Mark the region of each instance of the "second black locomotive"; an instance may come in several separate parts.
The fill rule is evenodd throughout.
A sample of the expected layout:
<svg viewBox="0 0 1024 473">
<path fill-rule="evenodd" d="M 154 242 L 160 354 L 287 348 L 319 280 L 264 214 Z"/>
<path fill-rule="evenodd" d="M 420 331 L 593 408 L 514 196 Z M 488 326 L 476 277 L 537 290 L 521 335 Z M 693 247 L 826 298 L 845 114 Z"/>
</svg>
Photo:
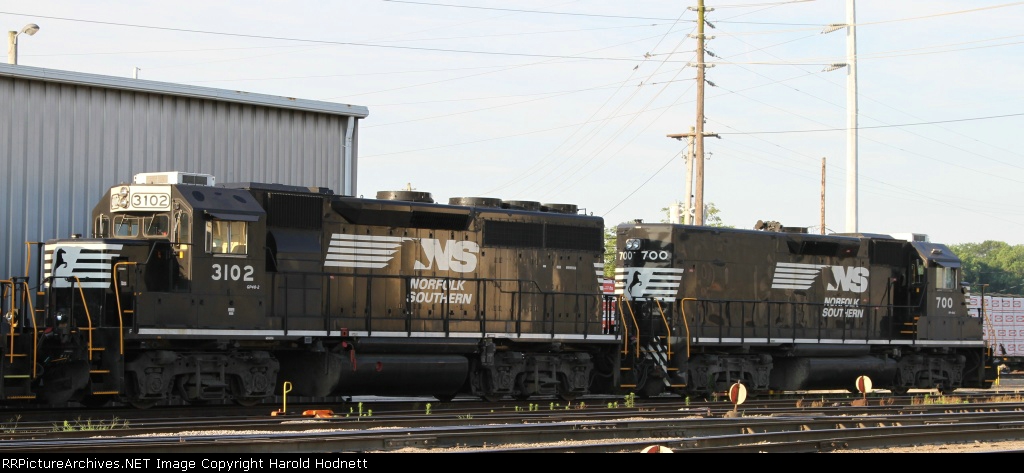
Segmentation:
<svg viewBox="0 0 1024 473">
<path fill-rule="evenodd" d="M 704 395 L 723 391 L 738 381 L 754 393 L 830 389 L 855 389 L 855 379 L 867 375 L 879 388 L 905 394 L 911 388 L 936 389 L 946 393 L 961 387 L 988 388 L 997 375 L 982 336 L 982 319 L 968 315 L 960 279 L 960 260 L 943 244 L 902 240 L 876 234 L 816 235 L 803 232 L 749 230 L 637 222 L 617 226 L 616 292 L 620 297 L 623 385 L 647 396 L 670 391 L 686 395 Z"/>
</svg>

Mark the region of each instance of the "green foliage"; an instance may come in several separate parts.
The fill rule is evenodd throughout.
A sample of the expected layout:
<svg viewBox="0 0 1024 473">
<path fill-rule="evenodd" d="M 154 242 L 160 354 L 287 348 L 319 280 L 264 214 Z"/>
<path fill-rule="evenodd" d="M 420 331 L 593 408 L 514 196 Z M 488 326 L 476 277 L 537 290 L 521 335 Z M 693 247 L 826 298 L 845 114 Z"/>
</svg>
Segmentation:
<svg viewBox="0 0 1024 473">
<path fill-rule="evenodd" d="M 22 418 L 20 414 L 11 419 L 7 420 L 10 422 L 13 422 L 13 425 L 8 426 L 7 424 L 0 424 L 0 433 L 15 433 L 17 428 L 17 423 Z"/>
<path fill-rule="evenodd" d="M 616 259 L 616 231 L 615 227 L 606 227 L 604 235 L 604 277 L 610 279 L 614 279 L 614 275 Z"/>
<path fill-rule="evenodd" d="M 430 415 L 431 413 L 432 405 L 429 403 L 427 403 L 425 407 L 425 413 L 426 415 Z"/>
<path fill-rule="evenodd" d="M 713 202 L 706 202 L 704 206 L 704 226 L 723 228 L 736 228 L 731 225 L 725 225 L 720 215 L 721 210 L 717 208 Z M 666 217 L 660 221 L 662 223 L 670 223 L 671 214 L 669 207 L 660 209 L 665 213 Z"/>
<path fill-rule="evenodd" d="M 604 237 L 604 277 L 610 279 L 614 279 L 617 248 L 617 243 L 616 226 L 605 228 Z M 720 215 L 720 210 L 711 202 L 705 203 L 705 210 L 704 214 L 705 226 L 724 228 L 736 228 L 731 225 L 725 225 Z M 668 207 L 660 209 L 665 213 L 666 217 L 660 223 L 668 223 L 670 215 Z"/>
<path fill-rule="evenodd" d="M 96 431 L 120 429 L 128 428 L 130 422 L 126 421 L 119 421 L 116 417 L 109 422 L 99 421 L 95 423 L 90 419 L 83 421 L 79 418 L 72 422 L 66 420 L 59 424 L 54 424 L 53 432 L 60 432 L 87 431 Z"/>
<path fill-rule="evenodd" d="M 984 289 L 985 294 L 1024 294 L 1024 245 L 1018 245 L 1012 246 L 1004 242 L 988 240 L 981 243 L 966 243 L 949 245 L 950 249 L 962 260 L 962 281 L 970 283 L 972 293 L 978 294 L 982 293 L 982 285 L 987 285 Z"/>
<path fill-rule="evenodd" d="M 625 407 L 630 408 L 636 407 L 635 406 L 635 404 L 636 394 L 632 392 L 625 396 Z"/>
</svg>

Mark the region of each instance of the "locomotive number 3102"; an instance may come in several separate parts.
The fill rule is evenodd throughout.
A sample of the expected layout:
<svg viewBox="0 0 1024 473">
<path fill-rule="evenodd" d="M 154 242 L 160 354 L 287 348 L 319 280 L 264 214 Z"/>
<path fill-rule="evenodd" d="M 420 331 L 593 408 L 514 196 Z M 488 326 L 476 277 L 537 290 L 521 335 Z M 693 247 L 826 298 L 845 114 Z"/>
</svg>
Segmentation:
<svg viewBox="0 0 1024 473">
<path fill-rule="evenodd" d="M 249 265 L 244 266 L 227 264 L 213 264 L 211 278 L 215 281 L 223 280 L 240 281 L 254 281 L 253 276 L 254 270 L 253 266 Z"/>
</svg>

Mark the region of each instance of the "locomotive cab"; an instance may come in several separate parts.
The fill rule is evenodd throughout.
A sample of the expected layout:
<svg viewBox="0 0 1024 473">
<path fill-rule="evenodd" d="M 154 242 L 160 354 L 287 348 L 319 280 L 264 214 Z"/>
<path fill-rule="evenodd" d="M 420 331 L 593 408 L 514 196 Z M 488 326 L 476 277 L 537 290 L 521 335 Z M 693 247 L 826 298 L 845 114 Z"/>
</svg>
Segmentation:
<svg viewBox="0 0 1024 473">
<path fill-rule="evenodd" d="M 910 242 L 914 249 L 913 260 L 909 266 L 910 278 L 910 306 L 915 308 L 913 312 L 916 321 L 915 338 L 919 340 L 945 340 L 974 339 L 982 337 L 982 319 L 969 316 L 964 291 L 961 285 L 961 263 L 958 257 L 945 245 L 926 242 Z"/>
<path fill-rule="evenodd" d="M 135 295 L 133 300 L 122 300 L 122 306 L 130 307 L 128 317 L 136 334 L 146 334 L 158 327 L 169 337 L 191 336 L 189 329 L 224 326 L 236 327 L 255 326 L 263 321 L 262 305 L 266 296 L 256 271 L 263 266 L 264 253 L 248 248 L 261 248 L 264 231 L 260 224 L 264 211 L 248 192 L 213 186 L 214 178 L 208 175 L 181 173 L 149 173 L 137 175 L 133 183 L 114 186 L 94 209 L 94 236 L 101 241 L 148 243 L 148 254 L 125 259 L 125 266 L 120 273 L 126 276 L 117 291 Z M 139 266 L 133 271 L 128 271 L 128 265 Z M 135 305 L 146 309 L 135 310 Z"/>
</svg>

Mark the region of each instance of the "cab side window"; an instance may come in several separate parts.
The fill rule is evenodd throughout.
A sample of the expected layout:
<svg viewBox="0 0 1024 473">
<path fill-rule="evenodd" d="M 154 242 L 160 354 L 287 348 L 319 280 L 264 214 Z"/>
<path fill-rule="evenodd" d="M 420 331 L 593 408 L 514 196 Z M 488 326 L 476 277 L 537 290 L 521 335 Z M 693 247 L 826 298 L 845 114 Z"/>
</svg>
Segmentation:
<svg viewBox="0 0 1024 473">
<path fill-rule="evenodd" d="M 939 266 L 941 267 L 936 267 L 936 289 L 954 289 L 956 286 L 956 268 L 948 268 Z"/>
<path fill-rule="evenodd" d="M 206 236 L 207 252 L 214 254 L 247 254 L 247 229 L 248 223 L 243 221 L 237 221 L 219 220 L 215 219 L 207 222 L 206 227 Z"/>
</svg>

